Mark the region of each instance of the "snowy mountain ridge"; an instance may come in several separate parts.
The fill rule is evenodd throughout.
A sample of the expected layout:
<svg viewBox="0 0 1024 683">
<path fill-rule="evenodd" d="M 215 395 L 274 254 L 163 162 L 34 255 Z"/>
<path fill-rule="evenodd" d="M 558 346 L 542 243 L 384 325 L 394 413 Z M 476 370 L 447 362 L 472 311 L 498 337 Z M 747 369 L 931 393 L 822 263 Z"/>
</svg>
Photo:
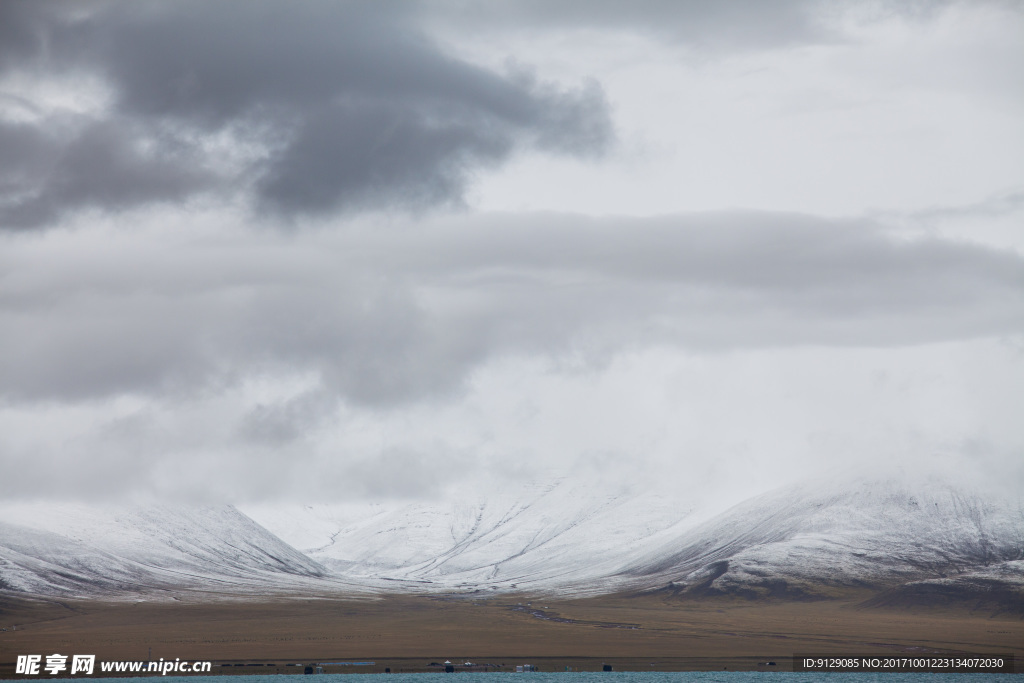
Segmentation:
<svg viewBox="0 0 1024 683">
<path fill-rule="evenodd" d="M 821 596 L 842 587 L 950 591 L 996 583 L 1024 595 L 1024 508 L 1021 501 L 978 496 L 942 483 L 861 480 L 854 483 L 810 482 L 763 494 L 716 514 L 670 495 L 623 490 L 610 493 L 567 481 L 511 492 L 468 494 L 456 501 L 377 504 L 224 506 L 187 508 L 32 503 L 0 504 L 0 591 L 49 595 L 130 595 L 197 591 L 212 594 L 363 594 L 389 591 L 503 593 L 509 591 L 582 595 L 627 591 L 667 590 L 680 593 L 796 597 Z"/>
</svg>

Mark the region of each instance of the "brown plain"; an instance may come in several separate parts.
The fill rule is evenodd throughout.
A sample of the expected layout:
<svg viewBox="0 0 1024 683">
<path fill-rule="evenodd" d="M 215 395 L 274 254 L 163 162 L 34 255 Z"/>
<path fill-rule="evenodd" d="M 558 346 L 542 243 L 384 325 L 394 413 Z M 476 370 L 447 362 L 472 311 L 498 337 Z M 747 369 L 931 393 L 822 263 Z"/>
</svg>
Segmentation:
<svg viewBox="0 0 1024 683">
<path fill-rule="evenodd" d="M 328 667 L 327 671 L 429 671 L 431 662 L 470 662 L 493 669 L 531 662 L 546 671 L 599 670 L 606 662 L 618 670 L 759 669 L 789 670 L 793 654 L 876 654 L 954 652 L 1024 654 L 1024 621 L 1019 614 L 992 614 L 990 610 L 864 607 L 865 596 L 852 594 L 840 599 L 800 602 L 751 601 L 732 598 L 687 598 L 658 594 L 564 600 L 541 597 L 507 596 L 485 599 L 448 596 L 387 596 L 375 599 L 341 599 L 330 597 L 249 600 L 194 596 L 149 602 L 40 601 L 0 597 L 0 670 L 0 677 L 12 678 L 17 654 L 96 654 L 98 660 L 143 660 L 152 659 L 213 660 L 213 673 L 298 673 L 303 668 L 284 665 L 373 660 L 373 666 Z"/>
</svg>

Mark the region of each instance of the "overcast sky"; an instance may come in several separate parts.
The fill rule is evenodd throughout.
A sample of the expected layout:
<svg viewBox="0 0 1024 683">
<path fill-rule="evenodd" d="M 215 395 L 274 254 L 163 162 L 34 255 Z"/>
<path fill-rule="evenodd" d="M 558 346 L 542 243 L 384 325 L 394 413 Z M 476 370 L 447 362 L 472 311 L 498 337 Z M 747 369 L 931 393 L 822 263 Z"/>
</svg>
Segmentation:
<svg viewBox="0 0 1024 683">
<path fill-rule="evenodd" d="M 640 485 L 741 496 L 807 476 L 937 474 L 980 487 L 1024 488 L 1024 85 L 1024 6 L 1016 2 L 592 1 L 422 2 L 64 2 L 12 0 L 0 4 L 0 470 L 0 496 L 228 501 L 405 499 L 575 475 L 606 488 Z"/>
</svg>

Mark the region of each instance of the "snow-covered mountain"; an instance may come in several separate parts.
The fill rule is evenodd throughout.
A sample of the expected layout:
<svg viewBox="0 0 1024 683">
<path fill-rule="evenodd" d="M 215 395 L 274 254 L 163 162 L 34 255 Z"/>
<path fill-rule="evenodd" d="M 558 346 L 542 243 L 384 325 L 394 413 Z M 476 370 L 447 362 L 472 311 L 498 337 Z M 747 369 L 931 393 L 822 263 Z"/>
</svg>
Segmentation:
<svg viewBox="0 0 1024 683">
<path fill-rule="evenodd" d="M 74 595 L 124 595 L 165 591 L 196 590 L 232 593 L 305 590 L 329 581 L 329 572 L 313 560 L 286 544 L 233 507 L 139 507 L 77 504 L 5 503 L 0 508 L 0 589 L 28 593 Z M 335 588 L 346 588 L 334 581 Z"/>
<path fill-rule="evenodd" d="M 828 587 L 857 586 L 886 587 L 913 581 L 946 579 L 1005 565 L 1009 574 L 1019 573 L 1024 555 L 1024 508 L 1019 501 L 985 499 L 936 482 L 916 483 L 912 488 L 903 483 L 863 481 L 841 486 L 828 482 L 805 484 L 762 495 L 694 527 L 636 559 L 623 573 L 649 584 L 665 583 L 683 591 L 802 595 L 826 592 Z"/>
<path fill-rule="evenodd" d="M 589 593 L 660 588 L 691 592 L 797 596 L 827 594 L 829 588 L 859 586 L 882 588 L 909 582 L 953 577 L 1008 562 L 1006 573 L 1019 572 L 1024 553 L 1024 510 L 1019 502 L 982 498 L 939 483 L 906 483 L 859 480 L 852 483 L 809 482 L 759 496 L 713 516 L 668 497 L 642 493 L 598 494 L 566 483 L 540 488 L 519 496 L 497 495 L 466 498 L 456 503 L 353 509 L 315 506 L 248 510 L 265 527 L 302 548 L 309 556 L 349 580 L 420 590 L 526 590 Z"/>
<path fill-rule="evenodd" d="M 697 594 L 731 593 L 798 597 L 825 595 L 838 588 L 859 586 L 891 591 L 901 587 L 916 597 L 996 586 L 1024 599 L 1024 513 L 1021 501 L 981 497 L 941 483 L 859 481 L 850 483 L 811 482 L 758 496 L 720 513 L 668 495 L 639 491 L 609 492 L 567 481 L 510 492 L 465 493 L 459 500 L 375 505 L 268 505 L 244 507 L 140 508 L 76 505 L 0 505 L 0 589 L 45 594 L 106 594 L 161 591 L 214 591 L 224 593 L 344 593 L 368 591 L 516 591 L 573 594 L 658 590 Z"/>
</svg>

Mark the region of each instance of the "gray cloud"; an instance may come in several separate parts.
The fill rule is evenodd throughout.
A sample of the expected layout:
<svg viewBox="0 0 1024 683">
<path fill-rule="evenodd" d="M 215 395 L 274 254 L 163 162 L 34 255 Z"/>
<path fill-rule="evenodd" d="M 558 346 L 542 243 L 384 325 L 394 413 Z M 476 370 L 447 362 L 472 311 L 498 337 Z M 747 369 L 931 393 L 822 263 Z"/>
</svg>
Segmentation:
<svg viewBox="0 0 1024 683">
<path fill-rule="evenodd" d="M 502 162 L 520 146 L 564 154 L 599 155 L 613 138 L 607 106 L 599 86 L 592 82 L 574 90 L 560 89 L 520 74 L 499 74 L 447 56 L 414 27 L 403 4 L 245 2 L 213 3 L 106 2 L 71 6 L 50 2 L 5 2 L 3 22 L 11 38 L 0 51 L 0 78 L 14 74 L 78 79 L 97 78 L 114 92 L 112 104 L 98 112 L 46 112 L 29 122 L 5 122 L 0 129 L 0 152 L 8 162 L 0 178 L 0 226 L 11 228 L 47 225 L 69 210 L 92 207 L 112 210 L 209 194 L 250 193 L 257 208 L 286 217 L 386 207 L 414 208 L 459 202 L 473 170 Z M 225 163 L 224 143 L 236 157 L 234 165 Z"/>
<path fill-rule="evenodd" d="M 78 123 L 76 130 L 60 131 L 61 124 L 50 123 L 39 126 L 0 123 L 0 150 L 9 164 L 0 173 L 0 187 L 4 188 L 5 201 L 0 201 L 0 225 L 11 227 L 44 225 L 57 219 L 63 210 L 74 207 L 101 207 L 112 210 L 120 210 L 151 202 L 184 198 L 207 190 L 223 181 L 210 169 L 204 168 L 201 154 L 192 146 L 173 139 L 154 139 L 144 152 L 137 142 L 149 134 L 134 121 L 113 119 Z"/>
<path fill-rule="evenodd" d="M 664 344 L 706 350 L 816 344 L 831 346 L 896 346 L 1020 333 L 1024 312 L 1024 261 L 1018 253 L 944 239 L 900 239 L 868 223 L 772 213 L 709 213 L 647 219 L 591 219 L 560 215 L 481 216 L 421 224 L 415 231 L 395 233 L 368 225 L 292 244 L 281 237 L 178 241 L 171 235 L 139 242 L 108 236 L 109 245 L 86 253 L 19 240 L 11 242 L 0 265 L 8 284 L 0 298 L 0 325 L 5 331 L 5 352 L 0 359 L 0 385 L 8 398 L 72 400 L 125 393 L 191 393 L 263 373 L 302 372 L 318 376 L 329 395 L 365 405 L 396 405 L 457 389 L 474 367 L 506 355 L 584 353 L 599 359 L 631 347 Z M 320 403 L 289 407 L 302 417 Z"/>
<path fill-rule="evenodd" d="M 937 206 L 913 212 L 908 216 L 909 220 L 927 225 L 931 224 L 938 220 L 950 218 L 981 219 L 1006 216 L 1021 212 L 1024 208 L 1024 190 L 1018 189 L 999 193 L 982 201 L 960 206 Z"/>
<path fill-rule="evenodd" d="M 783 0 L 767 3 L 756 0 L 720 0 L 716 2 L 693 0 L 636 0 L 628 3 L 615 0 L 499 0 L 487 3 L 423 0 L 417 4 L 442 30 L 454 26 L 479 30 L 507 31 L 514 28 L 535 31 L 561 31 L 576 29 L 640 32 L 668 43 L 699 49 L 704 56 L 721 52 L 745 52 L 793 47 L 812 44 L 835 43 L 849 40 L 838 20 L 847 13 L 855 13 L 863 21 L 887 20 L 896 17 L 923 22 L 934 19 L 951 6 L 963 4 L 963 0 L 912 0 L 879 4 L 849 3 L 842 5 L 814 0 Z M 993 0 L 991 4 L 1006 4 Z"/>
<path fill-rule="evenodd" d="M 802 0 L 785 0 L 768 4 L 754 0 L 726 0 L 714 3 L 671 0 L 641 0 L 625 3 L 608 0 L 560 0 L 556 2 L 504 0 L 488 3 L 456 2 L 432 2 L 427 0 L 420 5 L 452 22 L 462 22 L 476 27 L 517 26 L 543 30 L 598 27 L 604 29 L 645 31 L 672 41 L 682 41 L 692 45 L 748 50 L 817 42 L 836 37 L 818 20 L 819 3 Z"/>
</svg>

